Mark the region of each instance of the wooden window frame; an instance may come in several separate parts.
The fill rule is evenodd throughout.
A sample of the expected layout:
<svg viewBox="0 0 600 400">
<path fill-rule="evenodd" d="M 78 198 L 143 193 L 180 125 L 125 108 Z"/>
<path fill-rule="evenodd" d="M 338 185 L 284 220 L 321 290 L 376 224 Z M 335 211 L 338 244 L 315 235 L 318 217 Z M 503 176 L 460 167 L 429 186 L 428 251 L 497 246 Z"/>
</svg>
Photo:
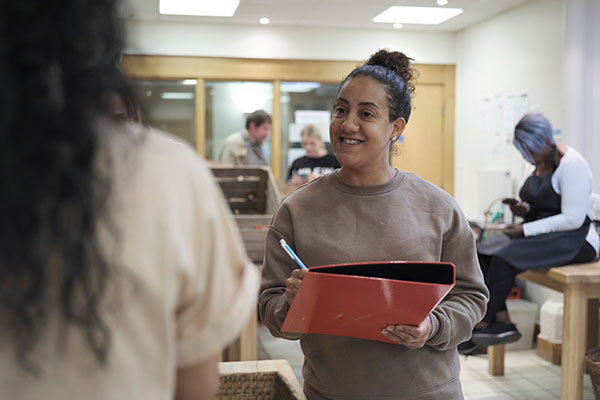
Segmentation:
<svg viewBox="0 0 600 400">
<path fill-rule="evenodd" d="M 141 79 L 173 80 L 196 79 L 195 106 L 196 149 L 201 156 L 205 157 L 206 141 L 205 118 L 205 81 L 210 80 L 233 81 L 264 81 L 273 83 L 272 147 L 271 156 L 271 167 L 275 178 L 282 179 L 281 158 L 280 82 L 285 81 L 308 81 L 326 84 L 339 84 L 344 77 L 358 65 L 360 61 L 290 60 L 204 57 L 187 56 L 135 55 L 125 55 L 121 67 L 125 75 L 132 78 Z M 454 123 L 455 65 L 414 64 L 419 73 L 416 84 L 434 84 L 443 86 L 444 107 L 443 114 L 443 170 L 442 187 L 452 195 L 454 188 Z"/>
</svg>

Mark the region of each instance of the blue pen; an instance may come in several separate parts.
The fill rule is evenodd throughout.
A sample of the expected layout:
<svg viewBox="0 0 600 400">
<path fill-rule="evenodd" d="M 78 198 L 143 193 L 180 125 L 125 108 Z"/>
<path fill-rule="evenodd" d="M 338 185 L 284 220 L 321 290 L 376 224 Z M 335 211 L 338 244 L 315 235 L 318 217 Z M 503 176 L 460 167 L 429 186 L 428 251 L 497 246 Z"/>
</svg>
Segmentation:
<svg viewBox="0 0 600 400">
<path fill-rule="evenodd" d="M 283 238 L 282 240 L 281 238 L 280 243 L 281 246 L 289 256 L 292 259 L 303 269 L 308 269 L 298 257 L 286 242 Z"/>
</svg>

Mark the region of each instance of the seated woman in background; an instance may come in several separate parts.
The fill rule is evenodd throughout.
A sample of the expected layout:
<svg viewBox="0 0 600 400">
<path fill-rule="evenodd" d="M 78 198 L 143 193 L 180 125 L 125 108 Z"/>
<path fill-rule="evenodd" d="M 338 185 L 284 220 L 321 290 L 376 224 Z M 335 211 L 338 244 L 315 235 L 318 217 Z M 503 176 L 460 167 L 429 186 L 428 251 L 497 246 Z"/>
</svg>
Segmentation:
<svg viewBox="0 0 600 400">
<path fill-rule="evenodd" d="M 117 16 L 118 2 L 111 0 L 66 0 L 62 1 L 11 1 L 2 3 L 0 55 L 0 213 L 0 386 L 5 399 L 213 399 L 219 383 L 216 361 L 224 346 L 237 337 L 254 307 L 259 278 L 257 270 L 249 261 L 229 210 L 204 161 L 192 149 L 164 134 L 133 123 L 116 123 L 98 103 L 98 95 L 115 87 L 97 80 L 98 93 L 89 82 L 89 67 L 102 63 L 115 66 L 122 42 Z"/>
<path fill-rule="evenodd" d="M 485 317 L 474 329 L 472 341 L 461 344 L 464 352 L 482 346 L 513 342 L 522 337 L 508 315 L 505 301 L 509 294 L 517 274 L 528 269 L 546 269 L 573 263 L 590 262 L 597 256 L 599 248 L 599 238 L 593 222 L 592 174 L 587 162 L 576 150 L 563 144 L 556 144 L 553 137 L 553 130 L 550 122 L 543 114 L 531 113 L 525 115 L 515 127 L 514 144 L 526 161 L 536 166 L 535 170 L 524 183 L 519 193 L 520 199 L 505 199 L 504 203 L 509 205 L 514 215 L 523 217 L 524 223 L 508 225 L 504 231 L 505 235 L 498 238 L 506 242 L 489 250 L 484 246 L 478 247 L 479 258 L 490 293 L 490 299 Z"/>
<path fill-rule="evenodd" d="M 293 162 L 288 174 L 287 180 L 297 187 L 312 180 L 319 176 L 329 173 L 341 167 L 334 154 L 328 153 L 322 138 L 319 128 L 315 125 L 309 124 L 302 129 L 301 134 L 301 144 L 306 153 L 306 155 L 297 159 Z"/>
</svg>

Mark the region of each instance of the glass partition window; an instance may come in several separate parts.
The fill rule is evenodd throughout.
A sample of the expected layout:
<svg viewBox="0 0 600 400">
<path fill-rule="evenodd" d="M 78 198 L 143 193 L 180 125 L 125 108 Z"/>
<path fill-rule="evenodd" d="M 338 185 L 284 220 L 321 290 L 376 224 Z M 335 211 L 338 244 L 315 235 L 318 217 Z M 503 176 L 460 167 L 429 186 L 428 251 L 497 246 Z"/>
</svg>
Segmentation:
<svg viewBox="0 0 600 400">
<path fill-rule="evenodd" d="M 281 82 L 280 87 L 281 121 L 281 163 L 282 179 L 287 179 L 290 166 L 295 159 L 305 155 L 304 151 L 301 146 L 300 132 L 307 124 L 316 124 L 320 129 L 322 138 L 331 153 L 331 147 L 329 141 L 329 124 L 339 85 L 323 84 L 315 82 Z"/>
<path fill-rule="evenodd" d="M 131 82 L 132 87 L 137 97 L 141 102 L 143 118 L 146 121 L 152 126 L 180 137 L 195 147 L 195 101 L 194 97 L 196 81 L 192 79 L 175 81 L 165 80 L 137 80 L 133 79 Z"/>
<path fill-rule="evenodd" d="M 230 134 L 244 130 L 247 116 L 254 111 L 261 109 L 272 115 L 273 109 L 273 84 L 269 82 L 223 81 L 205 81 L 206 98 L 206 159 L 211 160 L 218 160 L 221 148 L 225 140 Z M 271 137 L 269 136 L 263 144 L 263 151 L 266 159 L 270 161 L 271 157 Z"/>
</svg>

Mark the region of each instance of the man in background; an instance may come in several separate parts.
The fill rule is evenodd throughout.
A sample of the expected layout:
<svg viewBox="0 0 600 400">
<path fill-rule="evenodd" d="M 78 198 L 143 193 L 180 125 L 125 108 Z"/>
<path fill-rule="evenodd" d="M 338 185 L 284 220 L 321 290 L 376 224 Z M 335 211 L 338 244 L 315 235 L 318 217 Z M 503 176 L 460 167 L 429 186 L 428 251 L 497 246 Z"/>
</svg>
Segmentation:
<svg viewBox="0 0 600 400">
<path fill-rule="evenodd" d="M 263 152 L 262 145 L 264 141 L 271 133 L 271 116 L 262 110 L 257 110 L 248 115 L 246 122 L 246 129 L 241 132 L 235 132 L 227 137 L 220 152 L 219 160 L 231 163 L 235 165 L 260 166 L 268 164 Z"/>
</svg>

